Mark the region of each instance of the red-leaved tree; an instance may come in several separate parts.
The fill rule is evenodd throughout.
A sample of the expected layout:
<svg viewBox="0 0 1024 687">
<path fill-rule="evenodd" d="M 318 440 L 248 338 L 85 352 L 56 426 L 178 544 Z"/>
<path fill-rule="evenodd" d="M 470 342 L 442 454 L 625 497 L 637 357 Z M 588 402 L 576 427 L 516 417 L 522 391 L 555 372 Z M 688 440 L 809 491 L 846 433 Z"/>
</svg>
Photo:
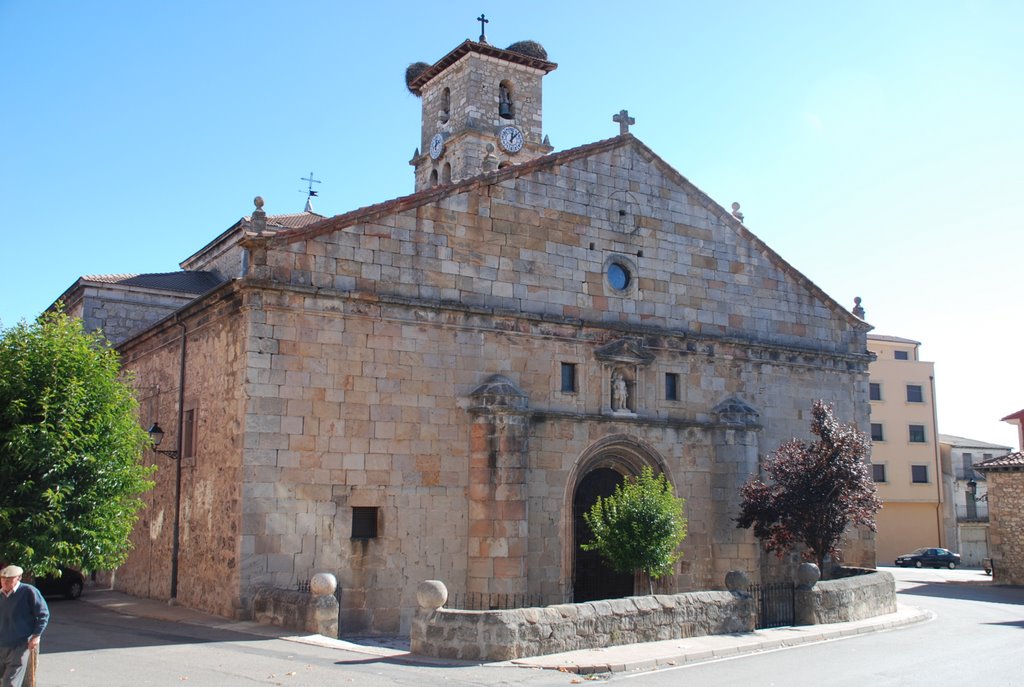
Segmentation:
<svg viewBox="0 0 1024 687">
<path fill-rule="evenodd" d="M 843 533 L 850 525 L 865 526 L 876 532 L 874 515 L 881 506 L 866 460 L 870 450 L 870 439 L 852 425 L 841 424 L 834 416 L 832 406 L 820 400 L 813 404 L 811 431 L 819 440 L 810 442 L 795 439 L 781 445 L 765 462 L 764 469 L 770 480 L 767 484 L 755 476 L 741 487 L 742 506 L 736 525 L 740 528 L 753 528 L 755 536 L 780 557 L 802 542 L 806 547 L 805 556 L 814 560 L 827 578 L 829 572 L 823 565 L 826 556 L 840 554 L 839 544 Z"/>
</svg>

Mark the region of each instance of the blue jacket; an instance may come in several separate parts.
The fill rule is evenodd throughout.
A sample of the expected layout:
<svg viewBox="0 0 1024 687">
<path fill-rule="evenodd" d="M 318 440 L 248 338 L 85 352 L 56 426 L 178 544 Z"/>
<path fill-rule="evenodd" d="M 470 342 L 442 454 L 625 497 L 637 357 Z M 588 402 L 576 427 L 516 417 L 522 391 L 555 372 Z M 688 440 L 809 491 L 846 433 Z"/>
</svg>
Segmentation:
<svg viewBox="0 0 1024 687">
<path fill-rule="evenodd" d="M 9 597 L 0 592 L 0 646 L 7 648 L 26 643 L 30 636 L 42 634 L 48 624 L 49 616 L 48 607 L 40 592 L 34 587 L 21 582 L 18 587 Z"/>
</svg>

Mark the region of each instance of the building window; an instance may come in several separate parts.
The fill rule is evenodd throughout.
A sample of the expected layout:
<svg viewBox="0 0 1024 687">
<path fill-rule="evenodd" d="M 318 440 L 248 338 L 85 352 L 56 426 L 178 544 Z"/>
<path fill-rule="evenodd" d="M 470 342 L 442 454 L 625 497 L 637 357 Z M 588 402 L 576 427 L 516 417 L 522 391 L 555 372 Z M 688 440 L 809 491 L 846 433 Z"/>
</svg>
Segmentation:
<svg viewBox="0 0 1024 687">
<path fill-rule="evenodd" d="M 433 187 L 434 186 L 438 185 L 438 173 L 437 169 L 433 169 L 430 174 L 429 181 L 429 185 Z"/>
<path fill-rule="evenodd" d="M 576 370 L 576 364 L 563 362 L 561 365 L 561 391 L 564 393 L 574 393 L 577 391 Z"/>
<path fill-rule="evenodd" d="M 665 399 L 671 401 L 675 401 L 679 400 L 679 375 L 676 373 L 665 373 Z"/>
<path fill-rule="evenodd" d="M 869 383 L 869 399 L 873 401 L 881 401 L 881 383 Z"/>
<path fill-rule="evenodd" d="M 872 464 L 872 473 L 873 481 L 877 483 L 882 483 L 886 482 L 886 466 L 883 464 Z"/>
<path fill-rule="evenodd" d="M 446 162 L 444 165 L 442 172 L 442 183 L 447 184 L 452 183 L 452 169 L 450 163 Z"/>
<path fill-rule="evenodd" d="M 378 507 L 352 507 L 352 528 L 351 539 L 373 539 L 378 537 Z"/>
<path fill-rule="evenodd" d="M 912 477 L 912 483 L 917 483 L 919 484 L 928 483 L 928 465 L 911 465 Z"/>
<path fill-rule="evenodd" d="M 923 396 L 923 389 L 921 385 L 907 385 L 906 390 L 907 402 L 916 403 L 921 403 L 924 401 Z"/>
<path fill-rule="evenodd" d="M 926 443 L 925 429 L 924 425 L 909 425 L 909 441 L 912 443 Z"/>
<path fill-rule="evenodd" d="M 629 285 L 631 280 L 631 276 L 627 267 L 619 262 L 613 262 L 608 266 L 607 273 L 608 281 L 612 288 L 619 291 L 625 290 Z"/>
<path fill-rule="evenodd" d="M 870 430 L 871 428 L 871 441 L 884 441 L 883 425 L 880 423 L 871 423 Z"/>
<path fill-rule="evenodd" d="M 196 454 L 196 412 L 194 408 L 185 410 L 183 414 L 182 441 L 182 452 L 181 457 L 185 459 L 194 458 Z"/>
<path fill-rule="evenodd" d="M 898 350 L 894 352 L 894 358 L 897 360 L 909 360 L 909 355 L 907 351 Z"/>
</svg>

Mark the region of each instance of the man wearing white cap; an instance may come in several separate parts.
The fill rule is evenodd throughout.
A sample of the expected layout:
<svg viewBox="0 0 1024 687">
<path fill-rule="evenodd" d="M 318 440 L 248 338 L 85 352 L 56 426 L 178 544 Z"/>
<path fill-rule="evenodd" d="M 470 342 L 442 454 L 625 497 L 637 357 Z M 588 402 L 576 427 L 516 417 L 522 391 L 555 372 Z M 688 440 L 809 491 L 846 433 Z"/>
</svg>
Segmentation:
<svg viewBox="0 0 1024 687">
<path fill-rule="evenodd" d="M 0 571 L 0 687 L 21 687 L 31 651 L 38 649 L 41 634 L 46 628 L 49 617 L 48 606 L 39 591 L 33 586 L 21 583 L 23 569 L 15 565 L 9 565 Z"/>
</svg>

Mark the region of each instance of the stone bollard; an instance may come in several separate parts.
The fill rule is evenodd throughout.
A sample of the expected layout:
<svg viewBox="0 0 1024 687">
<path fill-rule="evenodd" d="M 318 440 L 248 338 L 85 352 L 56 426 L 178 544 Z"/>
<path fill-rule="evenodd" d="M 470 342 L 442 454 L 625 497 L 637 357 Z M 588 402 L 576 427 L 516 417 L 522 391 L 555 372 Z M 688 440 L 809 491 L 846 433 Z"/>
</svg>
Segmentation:
<svg viewBox="0 0 1024 687">
<path fill-rule="evenodd" d="M 806 562 L 799 566 L 796 577 L 796 588 L 794 594 L 794 625 L 817 625 L 816 600 L 816 594 L 813 589 L 814 585 L 820 580 L 821 574 L 817 564 Z"/>
<path fill-rule="evenodd" d="M 438 580 L 426 580 L 419 584 L 416 595 L 418 607 L 412 620 L 410 631 L 410 647 L 412 654 L 437 655 L 435 647 L 431 643 L 432 636 L 430 624 L 431 617 L 445 604 L 448 598 L 448 591 L 444 583 Z"/>
<path fill-rule="evenodd" d="M 317 633 L 323 636 L 335 638 L 339 637 L 339 626 L 338 622 L 339 604 L 334 594 L 338 586 L 336 578 L 332 573 L 318 573 L 310 579 L 310 593 L 314 597 L 311 606 L 311 623 Z"/>
</svg>

